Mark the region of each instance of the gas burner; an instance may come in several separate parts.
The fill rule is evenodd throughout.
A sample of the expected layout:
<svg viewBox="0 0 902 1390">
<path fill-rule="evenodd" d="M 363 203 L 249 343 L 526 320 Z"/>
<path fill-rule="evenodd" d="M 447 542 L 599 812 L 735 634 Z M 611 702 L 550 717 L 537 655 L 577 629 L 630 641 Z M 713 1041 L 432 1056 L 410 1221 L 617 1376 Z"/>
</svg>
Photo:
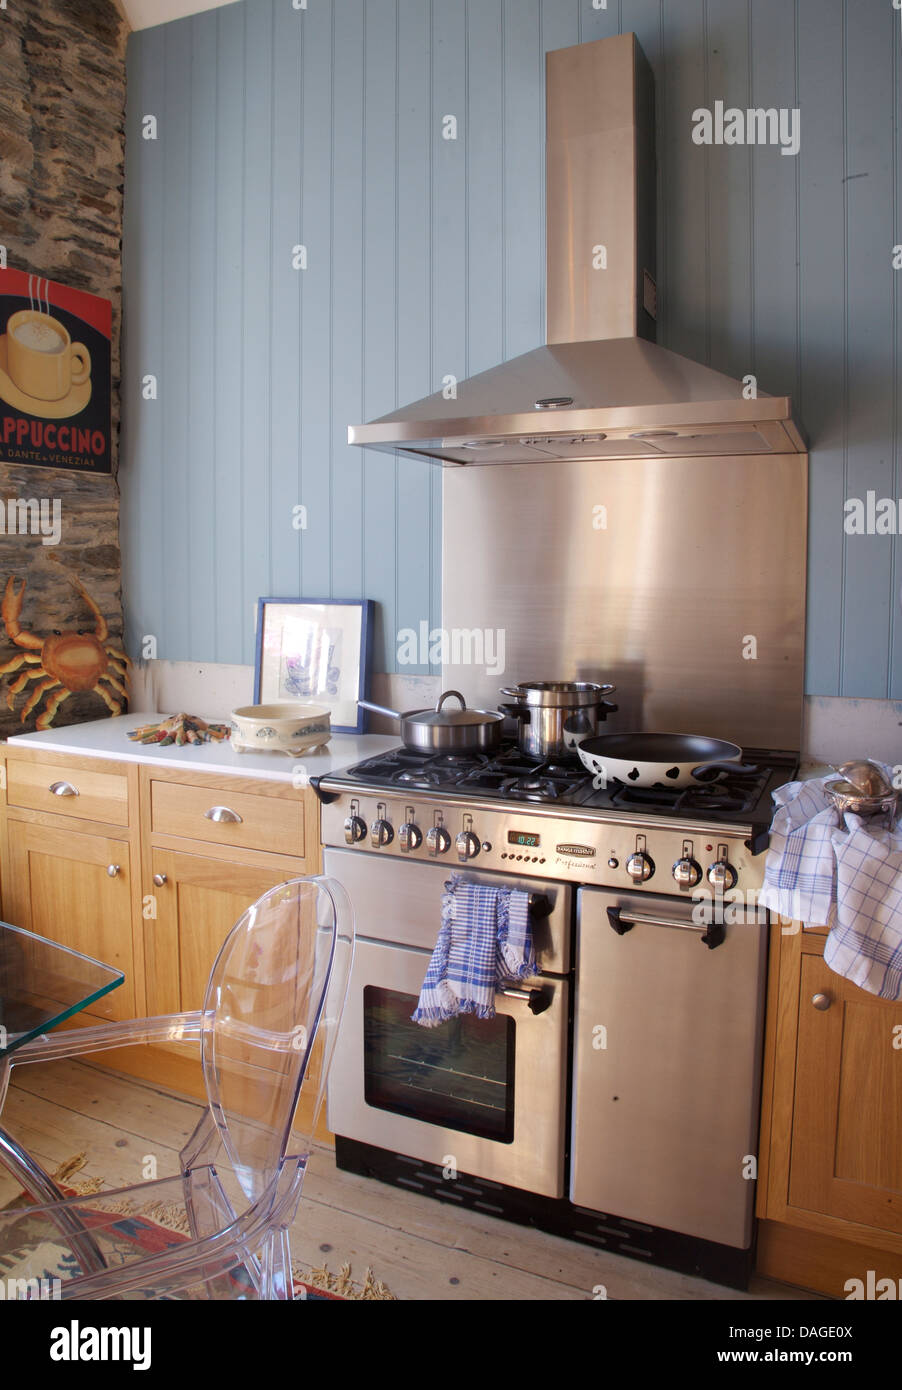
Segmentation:
<svg viewBox="0 0 902 1390">
<path fill-rule="evenodd" d="M 537 801 L 556 801 L 562 791 L 559 783 L 547 777 L 540 777 L 528 776 L 509 780 L 502 784 L 501 791 L 503 796 L 515 799 L 525 799 Z"/>
<path fill-rule="evenodd" d="M 454 780 L 453 778 L 444 777 L 436 770 L 410 768 L 395 773 L 392 778 L 393 784 L 409 786 L 413 788 L 426 789 L 440 786 Z"/>
<path fill-rule="evenodd" d="M 541 766 L 541 774 L 546 777 L 552 778 L 556 780 L 565 780 L 570 782 L 581 781 L 585 779 L 585 775 L 580 764 L 558 764 L 549 762 Z"/>
<path fill-rule="evenodd" d="M 718 772 L 716 777 L 700 780 L 685 788 L 673 788 L 659 783 L 649 787 L 635 787 L 613 778 L 611 788 L 601 795 L 614 807 L 638 807 L 688 813 L 692 811 L 742 813 L 758 799 L 768 775 L 768 770 L 752 767 L 745 771 L 733 773 Z"/>
<path fill-rule="evenodd" d="M 484 769 L 477 769 L 470 773 L 462 779 L 461 786 L 469 791 L 502 791 L 505 785 L 510 779 L 509 773 L 495 771 L 495 764 L 491 764 Z"/>
<path fill-rule="evenodd" d="M 491 763 L 489 758 L 486 754 L 472 753 L 461 753 L 448 752 L 430 758 L 428 764 L 430 768 L 447 768 L 466 772 L 482 767 L 486 767 Z"/>
</svg>

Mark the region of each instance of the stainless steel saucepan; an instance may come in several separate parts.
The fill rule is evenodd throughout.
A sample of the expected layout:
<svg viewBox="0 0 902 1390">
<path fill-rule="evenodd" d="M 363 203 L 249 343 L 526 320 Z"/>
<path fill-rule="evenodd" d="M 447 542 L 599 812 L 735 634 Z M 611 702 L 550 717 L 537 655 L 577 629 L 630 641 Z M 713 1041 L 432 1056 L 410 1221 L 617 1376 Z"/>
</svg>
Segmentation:
<svg viewBox="0 0 902 1390">
<path fill-rule="evenodd" d="M 521 751 L 529 757 L 545 761 L 549 759 L 577 759 L 578 753 L 577 744 L 597 733 L 599 723 L 619 708 L 604 698 L 615 690 L 614 685 L 572 681 L 525 681 L 515 686 L 502 688 L 501 693 L 514 702 L 499 707 L 518 721 L 518 744 Z"/>
<path fill-rule="evenodd" d="M 504 716 L 501 712 L 468 709 L 463 696 L 458 691 L 447 691 L 441 695 L 434 709 L 420 709 L 403 713 L 363 700 L 357 701 L 361 707 L 399 721 L 401 738 L 406 747 L 419 752 L 437 752 L 496 753 L 500 748 Z M 443 708 L 446 701 L 453 698 L 460 702 L 460 709 L 447 710 Z"/>
<path fill-rule="evenodd" d="M 696 781 L 715 780 L 718 774 L 754 770 L 741 763 L 742 751 L 739 746 L 725 741 L 700 736 L 664 733 L 618 733 L 583 740 L 579 746 L 580 759 L 589 772 L 607 782 L 616 779 L 628 786 L 651 787 L 657 785 L 684 789 Z"/>
</svg>

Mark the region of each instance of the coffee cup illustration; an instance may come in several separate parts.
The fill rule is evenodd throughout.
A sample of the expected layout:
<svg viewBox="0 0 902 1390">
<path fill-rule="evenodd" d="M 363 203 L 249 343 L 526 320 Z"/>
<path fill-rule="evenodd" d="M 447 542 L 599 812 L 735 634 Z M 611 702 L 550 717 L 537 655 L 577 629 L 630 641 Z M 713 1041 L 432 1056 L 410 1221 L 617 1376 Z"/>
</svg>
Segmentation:
<svg viewBox="0 0 902 1390">
<path fill-rule="evenodd" d="M 9 377 L 20 390 L 33 398 L 50 402 L 64 399 L 73 387 L 87 382 L 91 372 L 91 358 L 88 350 L 82 343 L 73 343 L 64 325 L 49 314 L 31 309 L 23 309 L 10 316 L 7 326 L 7 365 Z"/>
</svg>

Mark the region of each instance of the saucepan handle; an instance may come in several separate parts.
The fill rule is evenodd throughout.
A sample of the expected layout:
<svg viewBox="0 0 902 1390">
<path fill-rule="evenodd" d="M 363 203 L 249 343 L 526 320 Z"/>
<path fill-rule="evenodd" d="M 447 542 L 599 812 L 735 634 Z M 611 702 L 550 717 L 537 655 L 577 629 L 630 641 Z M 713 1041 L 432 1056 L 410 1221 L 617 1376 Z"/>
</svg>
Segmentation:
<svg viewBox="0 0 902 1390">
<path fill-rule="evenodd" d="M 361 699 L 357 699 L 358 706 L 371 712 L 383 715 L 397 721 L 401 720 L 402 715 L 398 712 L 383 706 Z"/>
<path fill-rule="evenodd" d="M 498 706 L 500 712 L 516 720 L 519 720 L 526 724 L 530 723 L 530 710 L 527 706 L 505 703 L 503 703 Z"/>
</svg>

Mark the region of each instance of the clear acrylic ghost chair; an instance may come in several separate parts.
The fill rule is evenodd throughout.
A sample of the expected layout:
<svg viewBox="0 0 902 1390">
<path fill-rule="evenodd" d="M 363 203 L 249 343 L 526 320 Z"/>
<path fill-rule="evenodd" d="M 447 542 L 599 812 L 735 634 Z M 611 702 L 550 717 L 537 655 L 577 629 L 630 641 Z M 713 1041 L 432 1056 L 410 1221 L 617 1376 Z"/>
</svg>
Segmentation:
<svg viewBox="0 0 902 1390">
<path fill-rule="evenodd" d="M 142 1043 L 199 1042 L 208 1105 L 180 1157 L 180 1176 L 139 1185 L 0 1213 L 0 1267 L 6 1275 L 31 1271 L 54 1250 L 54 1266 L 42 1273 L 62 1277 L 61 1298 L 83 1299 L 204 1297 L 282 1299 L 293 1297 L 288 1228 L 294 1220 L 347 990 L 354 945 L 354 916 L 344 888 L 331 878 L 295 879 L 266 893 L 242 915 L 227 937 L 212 968 L 203 1010 L 60 1032 L 39 1038 L 11 1053 L 0 1067 L 0 1110 L 13 1067 Z M 166 1211 L 166 1226 L 187 1228 L 191 1235 L 161 1249 L 157 1220 Z M 305 1117 L 302 1130 L 291 1126 L 296 1110 Z"/>
</svg>

